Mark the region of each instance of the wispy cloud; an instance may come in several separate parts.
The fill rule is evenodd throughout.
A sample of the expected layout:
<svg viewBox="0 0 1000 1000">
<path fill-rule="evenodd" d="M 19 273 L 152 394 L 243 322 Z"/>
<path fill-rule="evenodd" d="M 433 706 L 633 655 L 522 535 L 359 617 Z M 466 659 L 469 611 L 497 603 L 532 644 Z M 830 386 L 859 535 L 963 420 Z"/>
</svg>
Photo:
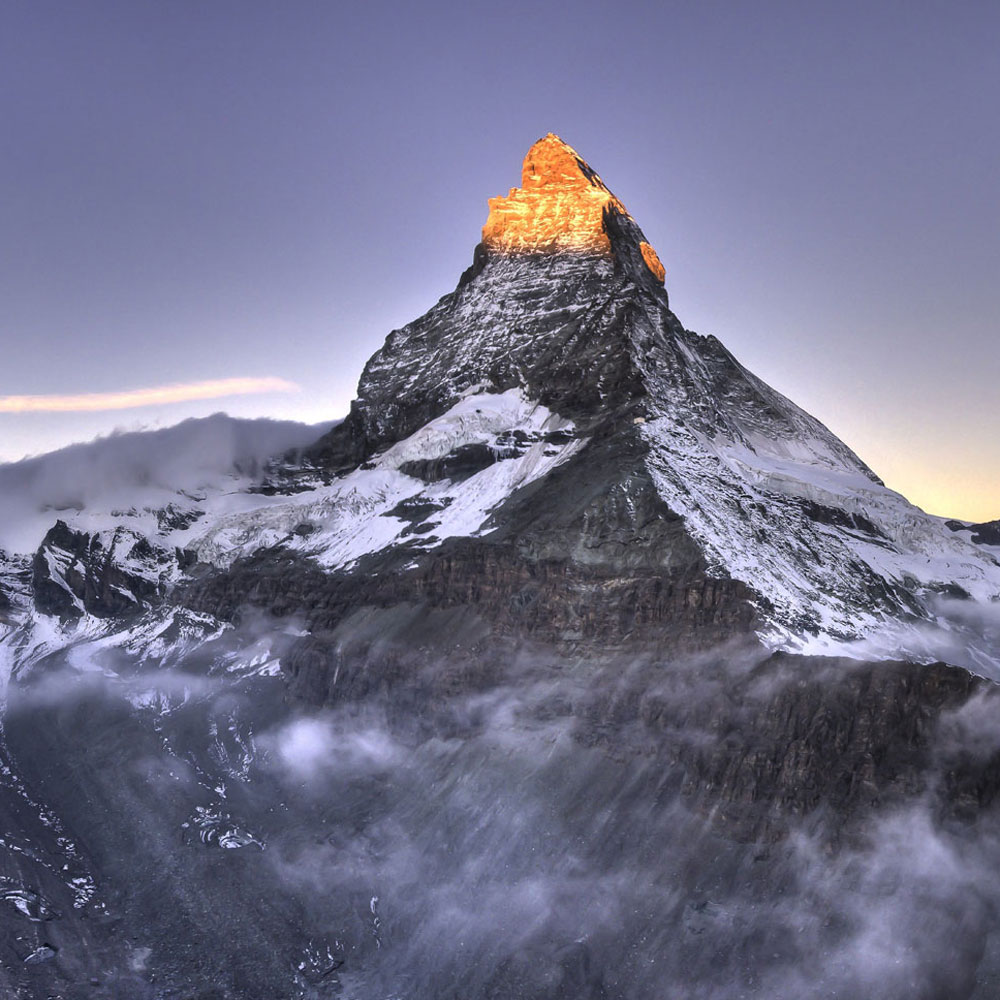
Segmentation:
<svg viewBox="0 0 1000 1000">
<path fill-rule="evenodd" d="M 0 413 L 47 412 L 70 412 L 116 410 L 248 394 L 298 391 L 299 385 L 279 377 L 244 378 L 236 377 L 105 393 L 90 393 L 74 395 L 40 395 L 0 396 Z"/>
</svg>

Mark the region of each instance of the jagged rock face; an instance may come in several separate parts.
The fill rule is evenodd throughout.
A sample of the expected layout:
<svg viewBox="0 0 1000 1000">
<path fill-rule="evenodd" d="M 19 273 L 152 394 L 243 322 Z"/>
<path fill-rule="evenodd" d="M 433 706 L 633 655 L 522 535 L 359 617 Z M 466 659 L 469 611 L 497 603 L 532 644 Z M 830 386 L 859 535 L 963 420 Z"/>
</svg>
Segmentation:
<svg viewBox="0 0 1000 1000">
<path fill-rule="evenodd" d="M 32 601 L 30 584 L 31 578 L 31 560 L 26 557 L 13 557 L 0 550 L 0 625 L 13 625 L 30 611 Z"/>
<path fill-rule="evenodd" d="M 608 190 L 601 179 L 574 149 L 550 132 L 531 147 L 524 160 L 521 188 L 512 188 L 508 196 L 489 199 L 489 216 L 482 232 L 482 245 L 488 252 L 507 255 L 569 254 L 613 258 L 615 253 L 610 236 L 614 229 L 613 219 L 624 218 L 635 224 L 620 201 Z M 648 269 L 661 284 L 664 279 L 664 268 L 652 246 L 644 240 L 639 240 L 640 251 Z"/>
<path fill-rule="evenodd" d="M 65 618 L 77 618 L 84 614 L 105 618 L 132 613 L 157 603 L 162 599 L 168 582 L 178 574 L 178 554 L 156 547 L 145 537 L 127 529 L 93 535 L 73 531 L 61 520 L 47 533 L 32 562 L 32 589 L 35 607 L 41 612 Z"/>
<path fill-rule="evenodd" d="M 516 386 L 528 389 L 533 397 L 567 415 L 601 416 L 606 399 L 623 408 L 641 390 L 625 335 L 628 314 L 641 304 L 643 291 L 666 309 L 662 264 L 623 205 L 572 148 L 550 133 L 531 148 L 524 162 L 522 188 L 490 201 L 490 212 L 474 264 L 455 291 L 422 318 L 391 336 L 365 367 L 348 421 L 320 442 L 313 454 L 327 465 L 344 469 L 365 460 L 376 450 L 401 439 L 447 409 L 469 391 L 504 391 Z M 681 325 L 670 316 L 671 324 L 678 333 Z"/>
<path fill-rule="evenodd" d="M 955 720 L 967 706 L 981 702 L 984 714 L 992 711 L 1000 694 L 997 688 L 965 671 L 938 663 L 919 668 L 903 663 L 868 664 L 814 657 L 803 675 L 802 660 L 779 653 L 727 688 L 723 703 L 693 705 L 684 710 L 718 737 L 682 751 L 690 769 L 685 792 L 716 813 L 716 819 L 750 839 L 782 838 L 804 818 L 822 816 L 829 834 L 836 837 L 856 829 L 874 811 L 890 811 L 922 797 L 936 818 L 945 823 L 975 823 L 984 812 L 992 811 L 1000 788 L 1000 758 L 993 747 L 983 755 L 954 737 Z M 648 725 L 674 727 L 677 723 L 677 704 L 648 697 L 639 711 Z M 756 734 L 748 747 L 746 733 Z"/>
</svg>

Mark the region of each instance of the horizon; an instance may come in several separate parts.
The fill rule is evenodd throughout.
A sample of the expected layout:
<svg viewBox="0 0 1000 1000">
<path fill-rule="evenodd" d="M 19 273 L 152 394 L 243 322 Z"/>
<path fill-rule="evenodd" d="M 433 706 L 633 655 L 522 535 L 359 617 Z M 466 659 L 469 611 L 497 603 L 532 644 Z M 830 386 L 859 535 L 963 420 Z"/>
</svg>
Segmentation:
<svg viewBox="0 0 1000 1000">
<path fill-rule="evenodd" d="M 415 53 L 380 44 L 378 11 L 355 11 L 340 21 L 312 3 L 291 20 L 226 4 L 142 12 L 109 1 L 101 19 L 58 5 L 4 14 L 8 93 L 20 95 L 3 183 L 18 194 L 0 238 L 7 259 L 0 327 L 10 357 L 0 388 L 2 398 L 103 396 L 242 381 L 241 395 L 194 396 L 139 409 L 0 413 L 0 461 L 15 461 L 115 431 L 162 427 L 221 410 L 233 416 L 321 423 L 345 414 L 364 363 L 391 331 L 417 318 L 454 287 L 486 222 L 487 201 L 517 185 L 521 159 L 533 141 L 551 129 L 580 151 L 634 216 L 663 261 L 672 305 L 686 327 L 718 337 L 742 364 L 831 429 L 890 486 L 930 513 L 977 522 L 1000 517 L 1000 446 L 991 430 L 1000 418 L 991 298 L 1000 246 L 993 186 L 1000 145 L 988 132 L 988 96 L 1000 82 L 992 52 L 1000 27 L 998 11 L 905 12 L 903 4 L 834 15 L 766 5 L 758 14 L 600 8 L 569 25 L 552 13 L 534 19 L 538 37 L 516 43 L 516 24 L 490 24 L 493 43 L 506 52 L 495 95 L 471 87 L 481 72 L 483 19 L 442 4 L 429 13 L 427 48 Z M 578 79 L 577 63 L 604 59 L 605 38 L 628 38 L 636 52 L 612 81 Z"/>
<path fill-rule="evenodd" d="M 343 420 L 346 415 L 312 422 L 289 420 L 264 414 L 245 417 L 235 416 L 224 410 L 217 410 L 208 414 L 184 417 L 175 422 L 154 426 L 116 427 L 86 439 L 69 441 L 50 450 L 24 455 L 16 459 L 0 459 L 0 468 L 40 460 L 61 452 L 94 446 L 122 436 L 165 433 L 184 424 L 209 421 L 220 417 L 235 421 L 255 422 L 276 424 L 295 423 L 305 428 L 314 428 L 321 437 Z M 971 524 L 1000 520 L 994 517 L 970 518 L 928 510 L 924 511 L 933 516 L 967 522 Z M 909 502 L 913 503 L 912 498 L 906 497 Z M 879 470 L 872 469 L 877 475 Z"/>
</svg>

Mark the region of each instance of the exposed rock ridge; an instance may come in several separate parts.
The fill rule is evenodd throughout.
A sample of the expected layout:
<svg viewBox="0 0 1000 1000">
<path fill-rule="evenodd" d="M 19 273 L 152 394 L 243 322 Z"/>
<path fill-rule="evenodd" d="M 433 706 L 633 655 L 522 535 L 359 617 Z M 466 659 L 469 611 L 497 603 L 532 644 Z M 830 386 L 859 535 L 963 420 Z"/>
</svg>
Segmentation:
<svg viewBox="0 0 1000 1000">
<path fill-rule="evenodd" d="M 56 615 L 65 620 L 79 617 L 86 613 L 102 618 L 128 614 L 158 603 L 163 597 L 169 582 L 176 578 L 183 557 L 178 553 L 156 547 L 146 537 L 126 528 L 91 535 L 73 530 L 60 519 L 48 533 L 32 559 L 32 589 L 36 608 L 43 613 Z"/>
<path fill-rule="evenodd" d="M 628 468 L 615 470 L 637 482 L 651 475 L 665 517 L 678 517 L 704 556 L 704 573 L 710 578 L 740 580 L 755 594 L 768 641 L 785 648 L 833 651 L 831 646 L 890 629 L 886 643 L 898 653 L 903 642 L 921 646 L 921 636 L 900 633 L 917 620 L 936 622 L 937 595 L 953 591 L 980 601 L 1000 596 L 1000 569 L 995 560 L 888 490 L 871 469 L 821 423 L 744 368 L 718 340 L 687 331 L 671 310 L 666 292 L 651 271 L 642 231 L 601 179 L 571 147 L 549 134 L 528 152 L 520 189 L 493 201 L 483 240 L 459 286 L 419 319 L 392 333 L 366 366 L 348 419 L 314 447 L 310 458 L 326 476 L 347 476 L 463 401 L 514 390 L 572 423 L 580 447 L 569 461 L 597 469 L 594 452 L 601 440 L 635 459 Z M 477 534 L 497 533 L 519 516 L 513 496 L 497 503 Z M 983 647 L 974 654 L 977 670 L 994 663 L 996 655 Z M 571 545 L 565 557 L 576 558 L 580 549 Z"/>
<path fill-rule="evenodd" d="M 310 457 L 334 473 L 350 469 L 429 422 L 470 392 L 501 392 L 517 387 L 557 412 L 583 423 L 585 433 L 611 417 L 630 422 L 648 413 L 642 401 L 666 393 L 695 420 L 699 431 L 712 439 L 720 433 L 739 438 L 765 433 L 784 439 L 806 432 L 821 438 L 835 456 L 874 480 L 875 476 L 823 426 L 744 370 L 717 340 L 689 333 L 670 310 L 658 258 L 621 202 L 573 148 L 550 133 L 529 149 L 522 171 L 522 187 L 505 198 L 494 198 L 473 265 L 456 288 L 419 319 L 392 333 L 365 366 L 348 419 L 318 442 Z"/>
<path fill-rule="evenodd" d="M 947 527 L 954 532 L 969 532 L 972 541 L 978 545 L 995 546 L 1000 547 L 1000 519 L 987 522 L 968 524 L 954 520 L 947 522 Z"/>
</svg>

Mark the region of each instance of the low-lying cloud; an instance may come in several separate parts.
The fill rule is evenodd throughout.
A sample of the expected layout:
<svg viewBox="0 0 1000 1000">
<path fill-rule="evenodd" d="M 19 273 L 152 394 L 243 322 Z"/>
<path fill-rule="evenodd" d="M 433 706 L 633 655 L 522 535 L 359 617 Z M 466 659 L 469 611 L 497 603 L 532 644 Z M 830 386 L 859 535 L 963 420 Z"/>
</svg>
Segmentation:
<svg viewBox="0 0 1000 1000">
<path fill-rule="evenodd" d="M 178 494 L 220 485 L 233 475 L 257 475 L 270 458 L 308 446 L 331 426 L 262 419 L 236 419 L 219 412 L 209 417 L 188 419 L 171 427 L 155 430 L 116 433 L 88 443 L 75 444 L 47 454 L 0 465 L 0 492 L 4 506 L 0 529 L 0 549 L 16 552 L 32 552 L 58 517 L 67 518 L 81 511 L 99 512 L 162 507 L 179 499 Z"/>
<path fill-rule="evenodd" d="M 320 717 L 300 717 L 294 719 L 264 741 L 264 746 L 275 753 L 279 762 L 295 777 L 302 779 L 314 779 L 334 769 L 355 771 L 389 766 L 398 762 L 401 749 L 385 730 L 372 727 L 355 730 L 338 731 L 332 719 Z"/>
<path fill-rule="evenodd" d="M 268 944 L 251 959 L 255 977 L 271 963 L 295 971 L 298 995 L 503 1000 L 598 1000 L 669 997 L 924 1000 L 994 996 L 1000 970 L 993 929 L 1000 898 L 1000 848 L 991 814 L 956 820 L 935 790 L 960 754 L 987 761 L 996 751 L 995 698 L 982 695 L 941 716 L 923 790 L 875 808 L 859 798 L 849 828 L 787 807 L 779 836 L 738 837 L 702 790 L 716 773 L 695 766 L 696 754 L 719 752 L 748 779 L 731 781 L 729 804 L 753 809 L 752 771 L 767 764 L 767 719 L 779 726 L 790 709 L 784 690 L 837 685 L 855 666 L 830 660 L 767 668 L 764 650 L 732 648 L 682 662 L 575 663 L 566 671 L 524 656 L 495 687 L 422 696 L 424 677 L 362 700 L 348 699 L 322 710 L 281 701 L 277 678 L 239 678 L 228 658 L 208 650 L 176 669 L 96 659 L 118 677 L 87 673 L 76 680 L 92 696 L 102 684 L 107 709 L 93 696 L 76 711 L 39 716 L 47 740 L 58 724 L 73 750 L 105 762 L 108 732 L 121 750 L 105 781 L 111 790 L 129 773 L 143 774 L 115 821 L 143 833 L 123 869 L 147 877 L 151 841 L 169 864 L 168 899 L 200 899 L 202 879 L 238 863 L 239 878 L 204 884 Z M 261 620 L 234 630 L 218 643 L 248 666 L 268 640 L 275 656 L 301 625 Z M 151 948 L 146 966 L 161 978 L 168 948 L 158 909 L 140 914 L 137 946 Z M 204 923 L 186 946 L 228 950 L 226 961 L 247 961 L 227 933 Z M 72 677 L 64 673 L 37 690 L 65 709 Z M 811 780 L 803 751 L 788 757 Z M 835 727 L 829 747 L 830 767 L 838 765 Z"/>
</svg>

